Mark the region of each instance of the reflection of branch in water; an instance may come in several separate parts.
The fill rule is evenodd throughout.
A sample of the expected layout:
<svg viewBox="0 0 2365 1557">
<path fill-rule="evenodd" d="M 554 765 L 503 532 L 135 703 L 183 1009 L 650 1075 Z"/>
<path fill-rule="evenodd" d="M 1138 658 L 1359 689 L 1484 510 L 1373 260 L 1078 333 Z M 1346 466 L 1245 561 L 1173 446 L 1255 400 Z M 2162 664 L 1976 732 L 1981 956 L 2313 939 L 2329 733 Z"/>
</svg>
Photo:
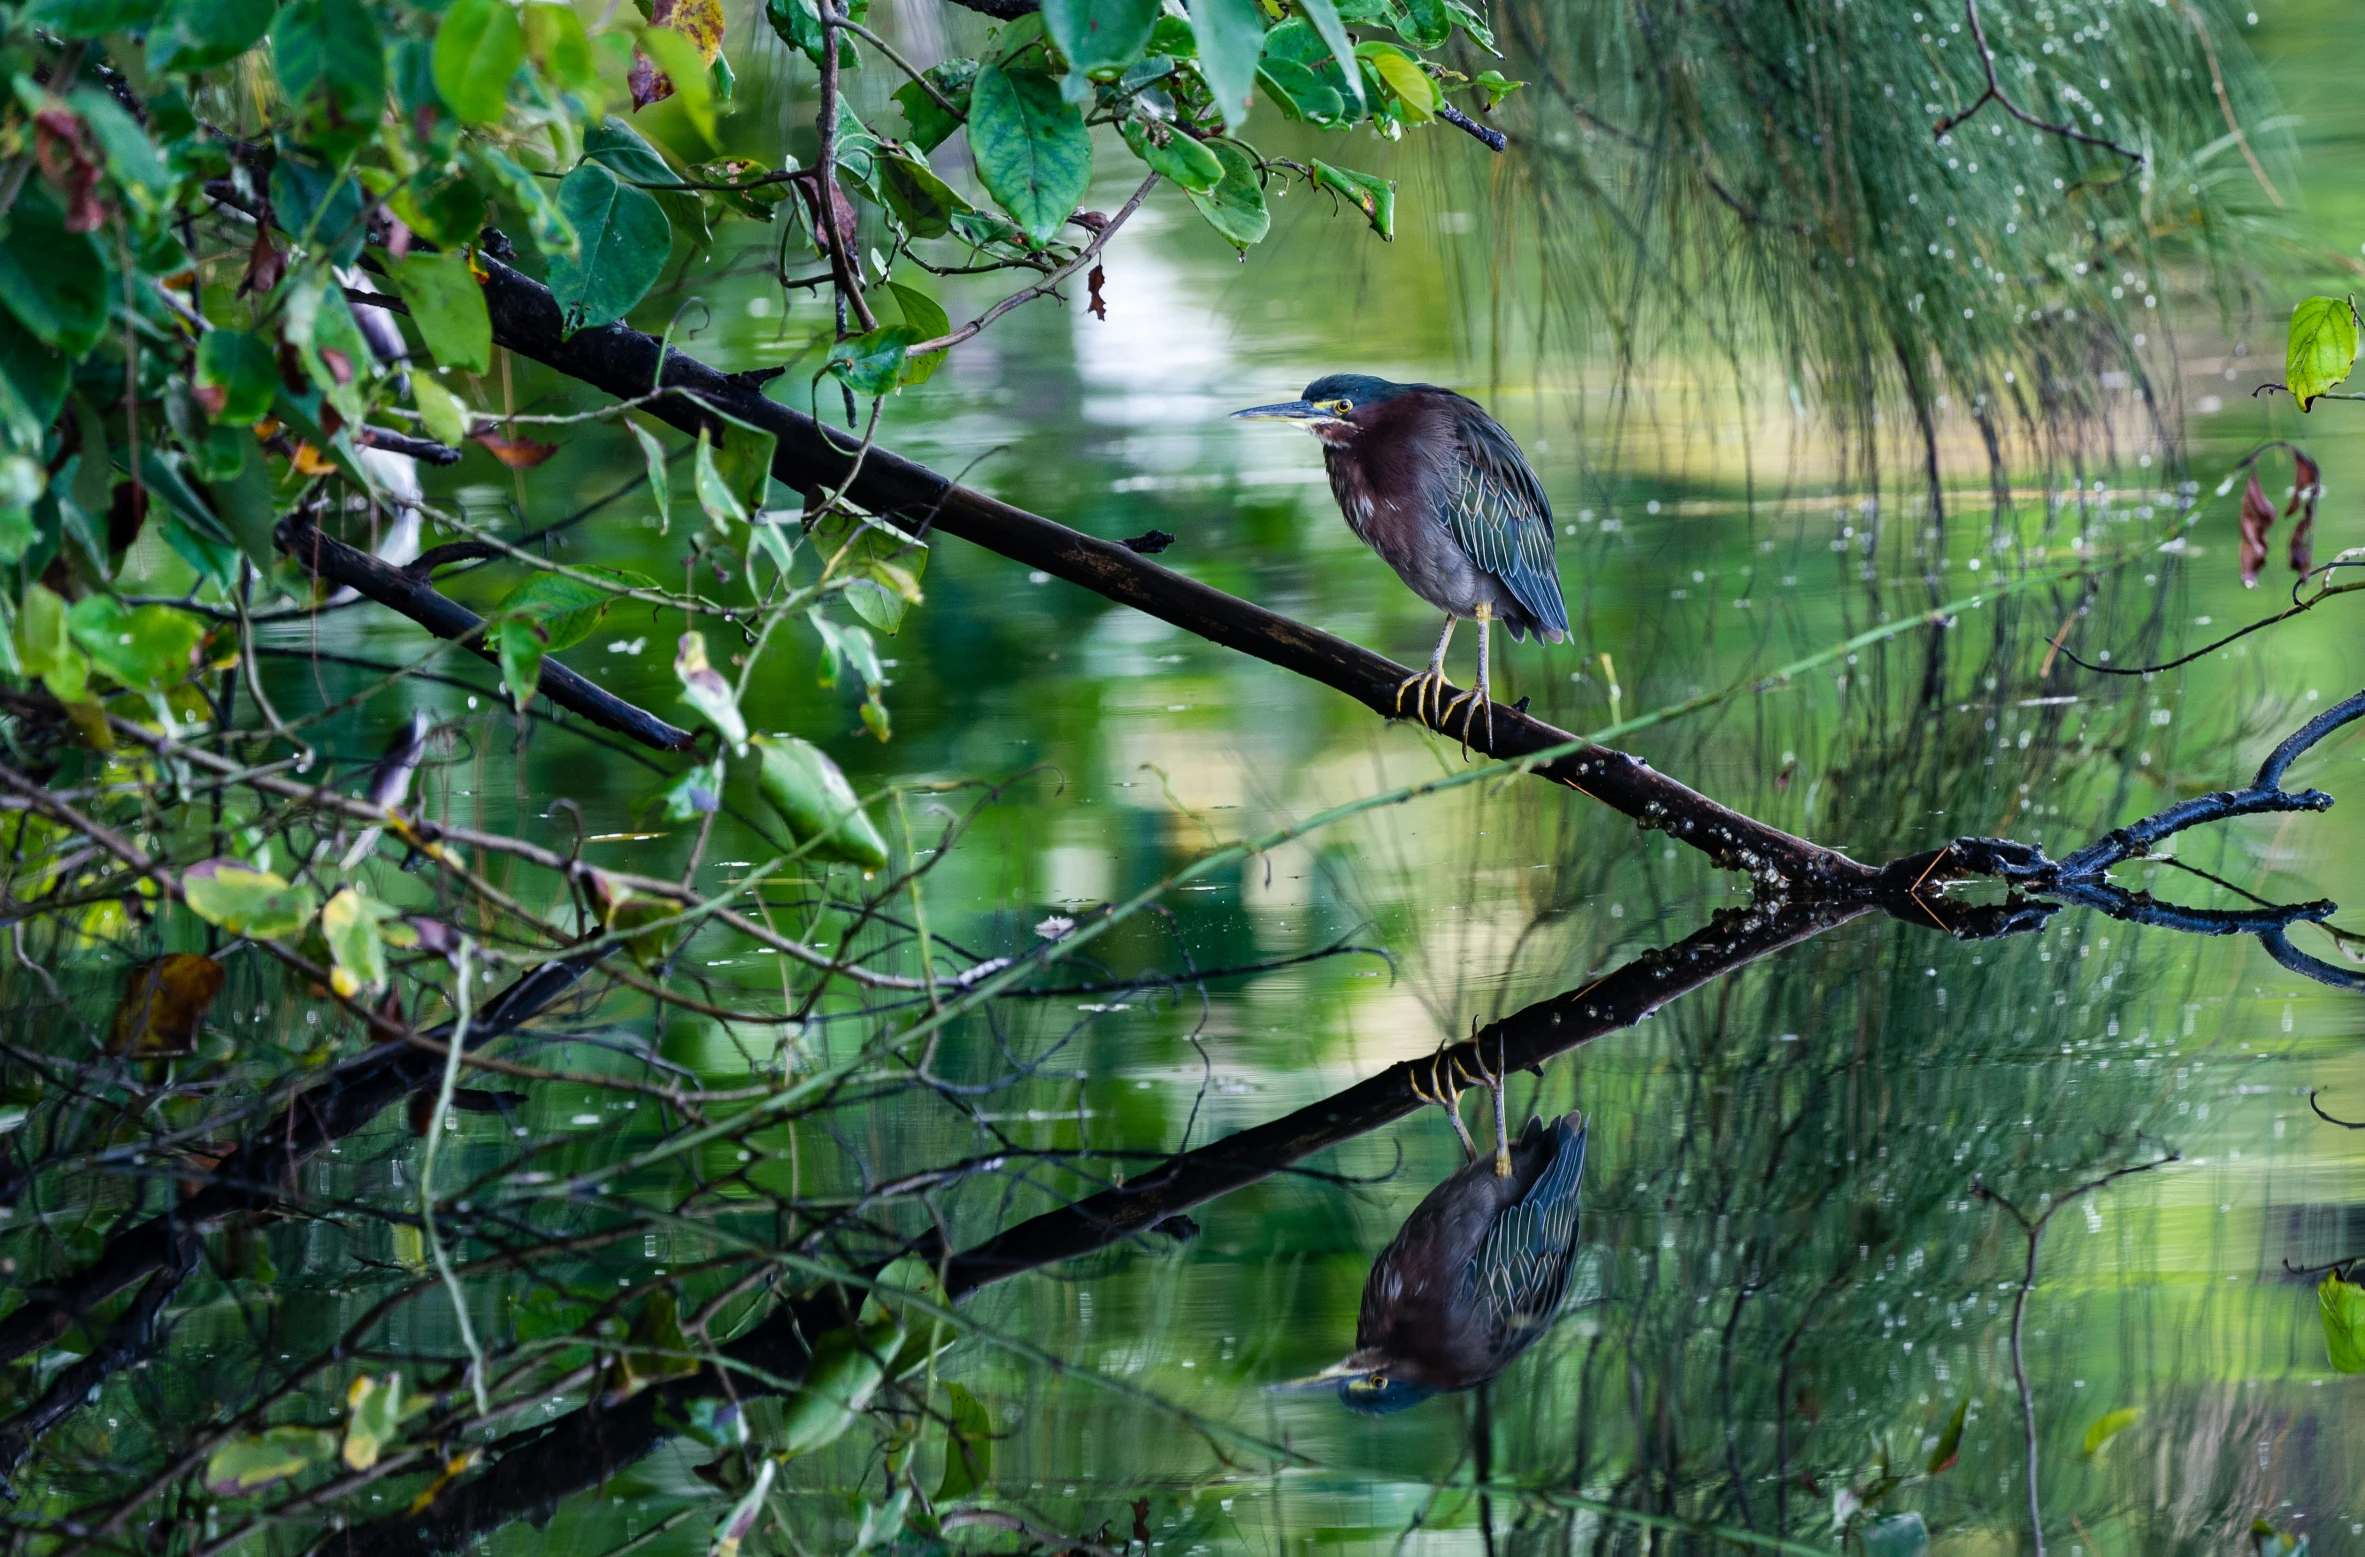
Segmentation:
<svg viewBox="0 0 2365 1557">
<path fill-rule="evenodd" d="M 1433 1063 L 1425 1056 L 1390 1068 L 1319 1103 L 1178 1157 L 1125 1185 L 1029 1220 L 946 1260 L 945 1289 L 957 1299 L 1012 1276 L 1112 1246 L 1184 1211 L 1285 1170 L 1305 1158 L 1424 1108 L 1410 1083 Z M 340 1547 L 341 1557 L 382 1557 L 456 1549 L 513 1519 L 538 1517 L 568 1496 L 599 1484 L 667 1438 L 690 1402 L 725 1392 L 725 1374 L 711 1364 L 690 1376 L 654 1385 L 620 1403 L 584 1410 L 493 1445 L 490 1469 L 447 1493 L 426 1513 L 354 1525 Z M 1591 1039 L 1631 1025 L 1686 992 L 1873 911 L 1875 904 L 1784 904 L 1720 914 L 1712 925 L 1676 945 L 1649 952 L 1579 988 L 1508 1016 L 1437 1058 L 1471 1061 L 1481 1041 L 1506 1071 L 1536 1066 Z M 795 1381 L 804 1372 L 808 1338 L 844 1321 L 859 1295 L 827 1284 L 782 1306 L 725 1351 L 735 1370 L 727 1386 L 741 1396 L 758 1392 L 758 1380 Z"/>
<path fill-rule="evenodd" d="M 2110 883 L 2107 873 L 2120 863 L 2149 856 L 2156 845 L 2193 827 L 2255 815 L 2329 810 L 2335 800 L 2321 789 L 2284 789 L 2282 780 L 2298 758 L 2337 731 L 2365 715 L 2365 693 L 2357 693 L 2315 716 L 2274 748 L 2249 786 L 2191 797 L 2113 831 L 2056 861 L 2039 846 L 2000 838 L 1961 837 L 1934 852 L 1907 856 L 1882 867 L 1882 876 L 1918 894 L 1923 882 L 1981 876 L 1999 878 L 2014 888 L 2090 907 L 2125 921 L 2205 935 L 2253 934 L 2270 956 L 2286 968 L 2335 987 L 2365 991 L 2365 977 L 2297 949 L 2287 935 L 2291 923 L 2325 921 L 2338 906 L 2325 901 L 2247 910 L 2199 910 L 2164 904 Z"/>
<path fill-rule="evenodd" d="M 2037 1261 L 2041 1240 L 2053 1216 L 2076 1200 L 2117 1180 L 2180 1161 L 2180 1154 L 2173 1151 L 2157 1159 L 2111 1171 L 2074 1188 L 2051 1201 L 2033 1221 L 2010 1200 L 1981 1181 L 1973 1184 L 1972 1194 L 2001 1206 L 2020 1227 L 2026 1240 L 2026 1262 L 2015 1299 L 2010 1330 L 2011 1358 L 2023 1413 L 2026 1448 L 2026 1488 L 2035 1557 L 2044 1557 L 2045 1547 L 2039 1491 L 2038 1439 L 2033 1394 L 2024 1364 L 2023 1341 L 2026 1306 L 2037 1281 Z"/>
</svg>

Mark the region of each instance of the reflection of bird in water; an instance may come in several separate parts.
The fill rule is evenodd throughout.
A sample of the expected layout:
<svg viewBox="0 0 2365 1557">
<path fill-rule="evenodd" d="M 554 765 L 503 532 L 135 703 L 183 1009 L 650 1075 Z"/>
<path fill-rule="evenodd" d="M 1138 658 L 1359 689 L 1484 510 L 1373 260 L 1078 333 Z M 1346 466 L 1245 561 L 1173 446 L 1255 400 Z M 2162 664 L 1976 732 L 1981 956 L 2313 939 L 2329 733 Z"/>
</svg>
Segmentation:
<svg viewBox="0 0 2365 1557">
<path fill-rule="evenodd" d="M 1508 432 L 1471 399 L 1434 385 L 1399 384 L 1366 375 L 1337 373 L 1312 383 L 1302 399 L 1232 412 L 1235 418 L 1285 420 L 1303 425 L 1322 442 L 1332 490 L 1352 531 L 1386 560 L 1413 591 L 1446 613 L 1446 623 L 1428 667 L 1398 687 L 1397 706 L 1413 691 L 1416 716 L 1424 716 L 1448 685 L 1443 662 L 1457 621 L 1477 622 L 1479 647 L 1476 687 L 1436 711 L 1438 725 L 1466 701 L 1463 741 L 1482 710 L 1491 739 L 1488 645 L 1489 624 L 1501 621 L 1518 641 L 1531 629 L 1549 641 L 1560 642 L 1569 626 L 1554 559 L 1554 524 L 1542 485 Z"/>
<path fill-rule="evenodd" d="M 1500 1076 L 1484 1072 L 1473 1078 L 1444 1075 L 1433 1065 L 1430 1089 L 1415 1088 L 1423 1098 L 1447 1108 L 1468 1154 L 1467 1164 L 1425 1198 L 1375 1263 L 1364 1287 L 1353 1354 L 1316 1378 L 1336 1382 L 1341 1402 L 1363 1415 L 1397 1412 L 1438 1392 L 1471 1388 L 1499 1375 L 1547 1330 L 1566 1292 L 1579 1232 L 1578 1193 L 1586 1147 L 1585 1119 L 1575 1111 L 1550 1122 L 1533 1117 L 1516 1143 L 1508 1141 Z M 1493 1153 L 1481 1156 L 1459 1115 L 1460 1080 L 1486 1087 L 1495 1097 L 1496 1141 Z"/>
</svg>

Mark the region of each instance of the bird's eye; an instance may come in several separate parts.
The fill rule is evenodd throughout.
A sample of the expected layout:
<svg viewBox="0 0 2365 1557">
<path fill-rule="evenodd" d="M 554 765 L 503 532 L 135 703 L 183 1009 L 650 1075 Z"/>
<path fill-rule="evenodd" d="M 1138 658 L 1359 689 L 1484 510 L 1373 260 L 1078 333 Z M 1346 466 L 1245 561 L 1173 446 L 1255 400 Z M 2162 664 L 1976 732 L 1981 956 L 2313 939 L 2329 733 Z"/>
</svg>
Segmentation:
<svg viewBox="0 0 2365 1557">
<path fill-rule="evenodd" d="M 1342 398 L 1323 402 L 1320 409 L 1333 414 L 1343 413 L 1351 409 L 1351 402 Z"/>
<path fill-rule="evenodd" d="M 1386 1375 L 1381 1373 L 1374 1373 L 1368 1376 L 1367 1382 L 1370 1387 L 1376 1389 L 1385 1389 L 1389 1383 Z"/>
</svg>

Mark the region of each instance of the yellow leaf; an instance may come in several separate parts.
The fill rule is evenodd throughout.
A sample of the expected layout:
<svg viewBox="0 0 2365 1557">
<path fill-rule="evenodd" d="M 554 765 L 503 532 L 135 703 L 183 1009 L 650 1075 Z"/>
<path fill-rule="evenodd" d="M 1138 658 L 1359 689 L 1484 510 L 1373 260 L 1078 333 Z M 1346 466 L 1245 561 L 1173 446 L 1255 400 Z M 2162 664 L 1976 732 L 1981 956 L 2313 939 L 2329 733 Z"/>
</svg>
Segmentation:
<svg viewBox="0 0 2365 1557">
<path fill-rule="evenodd" d="M 1433 118 L 1436 101 L 1435 84 L 1413 59 L 1401 53 L 1383 51 L 1374 55 L 1370 62 L 1404 107 L 1407 119 L 1423 124 Z"/>
<path fill-rule="evenodd" d="M 337 474 L 339 467 L 332 461 L 325 458 L 308 442 L 298 442 L 292 461 L 295 470 L 300 474 L 308 476 L 324 476 Z"/>
<path fill-rule="evenodd" d="M 2107 1443 L 2134 1423 L 2140 1417 L 2140 1411 L 2133 1408 L 2123 1408 L 2108 1413 L 2096 1420 L 2088 1430 L 2084 1438 L 2083 1451 L 2090 1458 L 2098 1454 Z"/>
</svg>

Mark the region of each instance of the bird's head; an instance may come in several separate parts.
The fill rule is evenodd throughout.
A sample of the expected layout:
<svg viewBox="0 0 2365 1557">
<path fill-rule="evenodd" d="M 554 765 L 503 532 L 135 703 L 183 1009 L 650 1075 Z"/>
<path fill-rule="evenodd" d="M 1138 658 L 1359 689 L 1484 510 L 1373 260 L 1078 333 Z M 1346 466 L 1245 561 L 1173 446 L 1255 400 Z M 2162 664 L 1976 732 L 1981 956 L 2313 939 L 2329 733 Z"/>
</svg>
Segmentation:
<svg viewBox="0 0 2365 1557">
<path fill-rule="evenodd" d="M 1231 413 L 1233 419 L 1286 421 L 1296 423 L 1326 442 L 1350 441 L 1366 422 L 1364 418 L 1370 410 L 1415 388 L 1364 374 L 1333 374 L 1314 381 L 1298 400 L 1253 407 Z"/>
<path fill-rule="evenodd" d="M 1371 1348 L 1360 1349 L 1342 1361 L 1313 1376 L 1273 1387 L 1293 1391 L 1335 1389 L 1341 1403 L 1358 1414 L 1375 1417 L 1395 1414 L 1438 1394 L 1438 1388 L 1413 1376 L 1412 1371 Z"/>
</svg>

